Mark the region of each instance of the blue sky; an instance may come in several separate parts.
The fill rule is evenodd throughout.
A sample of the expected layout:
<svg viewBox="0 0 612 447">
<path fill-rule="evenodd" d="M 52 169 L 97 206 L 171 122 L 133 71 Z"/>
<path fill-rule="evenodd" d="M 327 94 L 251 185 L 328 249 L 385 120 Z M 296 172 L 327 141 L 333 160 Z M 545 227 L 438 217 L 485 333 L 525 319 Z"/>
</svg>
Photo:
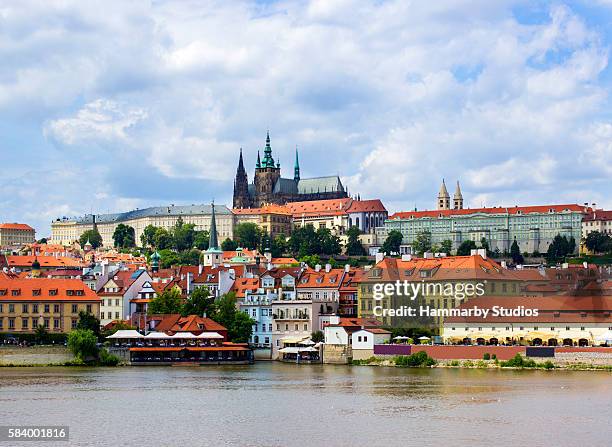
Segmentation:
<svg viewBox="0 0 612 447">
<path fill-rule="evenodd" d="M 262 148 L 269 128 L 275 159 L 279 157 L 286 176 L 291 176 L 295 146 L 299 146 L 302 176 L 339 174 L 351 192 L 366 198 L 381 198 L 391 211 L 433 208 L 442 177 L 451 185 L 460 179 L 465 200 L 470 206 L 592 202 L 612 208 L 612 71 L 609 63 L 612 27 L 612 0 L 560 2 L 506 1 L 323 1 L 289 2 L 190 1 L 18 2 L 0 5 L 0 220 L 32 223 L 41 237 L 48 234 L 52 218 L 172 203 L 231 203 L 232 183 L 240 146 L 251 178 L 258 148 Z"/>
</svg>

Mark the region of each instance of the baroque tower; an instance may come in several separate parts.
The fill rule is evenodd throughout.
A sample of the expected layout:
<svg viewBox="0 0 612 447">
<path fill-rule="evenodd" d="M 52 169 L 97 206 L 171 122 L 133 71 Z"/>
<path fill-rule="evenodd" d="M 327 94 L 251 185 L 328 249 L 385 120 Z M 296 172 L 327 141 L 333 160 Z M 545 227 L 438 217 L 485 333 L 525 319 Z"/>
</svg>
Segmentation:
<svg viewBox="0 0 612 447">
<path fill-rule="evenodd" d="M 266 138 L 266 145 L 264 149 L 264 157 L 262 161 L 260 161 L 258 153 L 258 161 L 256 166 L 254 183 L 256 195 L 259 202 L 252 205 L 258 207 L 265 204 L 274 202 L 274 187 L 280 177 L 280 163 L 275 164 L 270 143 L 269 131 Z"/>
<path fill-rule="evenodd" d="M 460 187 L 459 182 L 460 181 L 457 181 L 456 188 L 453 199 L 453 208 L 456 209 L 463 209 L 463 198 Z"/>
</svg>

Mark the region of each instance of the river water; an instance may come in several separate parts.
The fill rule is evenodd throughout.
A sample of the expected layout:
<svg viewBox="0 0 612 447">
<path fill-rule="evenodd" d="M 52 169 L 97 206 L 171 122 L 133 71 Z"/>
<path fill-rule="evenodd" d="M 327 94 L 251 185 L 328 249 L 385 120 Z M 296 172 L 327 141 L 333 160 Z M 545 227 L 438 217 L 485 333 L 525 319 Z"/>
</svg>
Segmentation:
<svg viewBox="0 0 612 447">
<path fill-rule="evenodd" d="M 612 374 L 607 372 L 463 370 L 459 369 L 412 369 L 318 365 L 301 365 L 261 362 L 251 366 L 228 367 L 17 368 L 0 368 L 0 425 L 70 425 L 70 443 L 45 442 L 39 445 L 114 446 L 206 446 L 235 445 L 270 446 L 336 446 L 455 445 L 612 446 Z M 30 447 L 39 443 L 23 442 L 17 444 Z"/>
</svg>

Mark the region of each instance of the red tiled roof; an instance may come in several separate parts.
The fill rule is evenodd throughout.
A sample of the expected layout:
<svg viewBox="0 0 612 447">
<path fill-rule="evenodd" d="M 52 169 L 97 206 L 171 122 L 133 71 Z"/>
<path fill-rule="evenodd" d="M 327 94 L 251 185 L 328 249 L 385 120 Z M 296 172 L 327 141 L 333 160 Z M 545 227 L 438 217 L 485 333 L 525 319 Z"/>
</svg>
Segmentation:
<svg viewBox="0 0 612 447">
<path fill-rule="evenodd" d="M 379 320 L 367 318 L 355 318 L 343 317 L 339 319 L 339 324 L 331 324 L 328 326 L 333 327 L 356 328 L 358 330 L 362 328 L 374 328 L 382 326 L 382 324 Z"/>
<path fill-rule="evenodd" d="M 371 200 L 353 200 L 350 205 L 347 211 L 351 213 L 364 212 L 385 212 L 387 211 L 383 204 L 381 200 L 377 199 Z"/>
<path fill-rule="evenodd" d="M 60 279 L 38 278 L 15 278 L 9 279 L 5 276 L 0 276 L 0 300 L 5 301 L 93 301 L 99 301 L 98 295 L 88 287 L 80 279 Z M 13 291 L 18 291 L 20 295 L 13 295 Z M 68 291 L 72 291 L 73 295 L 68 296 Z M 34 294 L 36 290 L 38 295 Z M 82 294 L 76 295 L 77 292 Z M 54 294 L 50 293 L 54 290 Z"/>
<path fill-rule="evenodd" d="M 244 298 L 246 290 L 252 292 L 257 291 L 259 284 L 259 278 L 237 278 L 234 283 L 231 289 L 232 292 L 235 292 L 237 298 Z"/>
<path fill-rule="evenodd" d="M 612 211 L 600 210 L 593 210 L 595 211 L 589 213 L 584 216 L 583 221 L 608 221 L 612 220 Z"/>
<path fill-rule="evenodd" d="M 564 205 L 553 205 L 513 207 L 474 208 L 443 210 L 434 210 L 418 211 L 398 212 L 390 216 L 389 219 L 404 219 L 413 218 L 415 219 L 429 217 L 433 218 L 477 214 L 511 214 L 509 215 L 539 213 L 545 214 L 551 211 L 556 213 L 567 212 L 577 212 L 584 213 L 588 211 L 584 206 L 573 204 L 568 204 Z"/>
<path fill-rule="evenodd" d="M 226 328 L 213 320 L 209 318 L 201 317 L 197 315 L 191 315 L 184 317 L 177 314 L 166 315 L 155 327 L 157 331 L 162 332 L 197 332 L 197 333 L 213 331 L 214 332 L 227 332 Z"/>
<path fill-rule="evenodd" d="M 300 217 L 303 215 L 340 215 L 345 214 L 352 200 L 349 198 L 344 198 L 340 199 L 334 199 L 298 202 L 291 202 L 286 205 L 294 217 Z"/>
<path fill-rule="evenodd" d="M 333 288 L 338 289 L 341 284 L 342 278 L 344 274 L 344 269 L 336 268 L 326 272 L 324 268 L 318 272 L 314 269 L 308 268 L 301 276 L 296 285 L 298 289 L 303 288 Z"/>
<path fill-rule="evenodd" d="M 41 268 L 58 267 L 84 267 L 81 261 L 77 259 L 69 257 L 41 256 L 11 255 L 7 255 L 6 259 L 9 267 L 25 267 L 30 268 L 35 260 L 38 260 Z"/>
<path fill-rule="evenodd" d="M 4 223 L 0 224 L 0 229 L 24 230 L 27 231 L 34 231 L 34 229 L 30 226 L 26 224 L 14 223 Z"/>
</svg>

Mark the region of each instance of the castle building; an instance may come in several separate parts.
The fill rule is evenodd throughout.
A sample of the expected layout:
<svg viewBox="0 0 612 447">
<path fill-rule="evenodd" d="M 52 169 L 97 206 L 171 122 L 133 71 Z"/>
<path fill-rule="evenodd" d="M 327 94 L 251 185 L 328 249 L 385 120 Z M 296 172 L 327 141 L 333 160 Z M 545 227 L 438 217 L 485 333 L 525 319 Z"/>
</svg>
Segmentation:
<svg viewBox="0 0 612 447">
<path fill-rule="evenodd" d="M 263 161 L 258 150 L 255 174 L 253 183 L 249 183 L 243 160 L 242 149 L 240 151 L 239 161 L 234 184 L 233 208 L 256 208 L 271 204 L 285 204 L 289 202 L 344 198 L 348 195 L 338 176 L 319 177 L 304 179 L 300 177 L 299 156 L 296 148 L 294 171 L 294 178 L 282 178 L 280 162 L 273 159 L 270 138 L 268 133 L 264 150 Z"/>
<path fill-rule="evenodd" d="M 437 210 L 447 210 L 451 209 L 451 203 L 450 196 L 446 188 L 444 178 L 438 195 L 437 206 Z M 463 198 L 460 187 L 459 182 L 457 180 L 456 189 L 453 198 L 453 205 L 452 209 L 463 209 Z"/>
</svg>

